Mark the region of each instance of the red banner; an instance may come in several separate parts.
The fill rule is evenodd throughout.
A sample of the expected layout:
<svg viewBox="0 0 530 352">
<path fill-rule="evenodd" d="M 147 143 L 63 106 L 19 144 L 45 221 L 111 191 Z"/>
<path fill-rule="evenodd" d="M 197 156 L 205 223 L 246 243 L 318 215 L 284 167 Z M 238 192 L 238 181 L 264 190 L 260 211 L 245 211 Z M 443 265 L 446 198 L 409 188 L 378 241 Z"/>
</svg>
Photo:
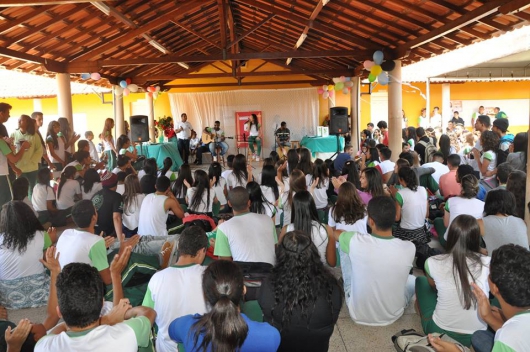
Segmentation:
<svg viewBox="0 0 530 352">
<path fill-rule="evenodd" d="M 244 148 L 248 147 L 248 143 L 249 131 L 245 131 L 244 124 L 250 119 L 252 114 L 255 114 L 258 118 L 258 124 L 262 124 L 262 111 L 250 111 L 246 112 L 235 112 L 236 122 L 236 128 L 237 148 Z"/>
</svg>

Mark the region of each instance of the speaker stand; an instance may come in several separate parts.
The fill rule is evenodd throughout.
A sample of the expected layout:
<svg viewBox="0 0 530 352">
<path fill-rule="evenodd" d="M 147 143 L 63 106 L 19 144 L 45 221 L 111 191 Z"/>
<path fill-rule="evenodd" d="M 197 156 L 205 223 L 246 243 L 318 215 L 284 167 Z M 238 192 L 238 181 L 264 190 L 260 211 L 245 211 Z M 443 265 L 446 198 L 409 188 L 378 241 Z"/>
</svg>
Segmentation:
<svg viewBox="0 0 530 352">
<path fill-rule="evenodd" d="M 330 158 L 332 161 L 334 157 L 338 156 L 338 155 L 340 152 L 340 135 L 338 134 L 336 134 L 337 144 L 337 150 Z"/>
</svg>

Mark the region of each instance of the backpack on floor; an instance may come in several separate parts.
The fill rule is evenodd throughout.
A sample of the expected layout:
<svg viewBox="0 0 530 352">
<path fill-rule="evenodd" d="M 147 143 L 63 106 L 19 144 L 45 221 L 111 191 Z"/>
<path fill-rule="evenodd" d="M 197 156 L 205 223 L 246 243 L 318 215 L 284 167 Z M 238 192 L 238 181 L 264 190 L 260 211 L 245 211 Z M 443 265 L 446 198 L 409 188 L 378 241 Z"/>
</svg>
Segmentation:
<svg viewBox="0 0 530 352">
<path fill-rule="evenodd" d="M 413 328 L 408 330 L 402 330 L 394 335 L 391 338 L 395 348 L 397 352 L 436 352 L 434 348 L 430 344 L 427 336 L 426 335 L 416 331 Z M 463 346 L 452 338 L 445 334 L 436 333 L 430 334 L 436 337 L 440 337 L 441 340 L 454 343 L 464 352 L 469 352 L 469 349 Z"/>
</svg>

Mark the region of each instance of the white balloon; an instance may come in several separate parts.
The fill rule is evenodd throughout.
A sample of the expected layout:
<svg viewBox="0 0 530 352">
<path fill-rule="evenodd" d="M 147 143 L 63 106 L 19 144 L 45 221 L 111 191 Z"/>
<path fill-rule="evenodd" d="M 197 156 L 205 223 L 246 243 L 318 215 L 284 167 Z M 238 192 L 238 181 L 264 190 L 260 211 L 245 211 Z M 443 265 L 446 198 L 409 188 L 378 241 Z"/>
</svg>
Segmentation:
<svg viewBox="0 0 530 352">
<path fill-rule="evenodd" d="M 347 87 L 353 87 L 353 82 L 351 81 L 347 81 L 343 84 Z"/>
<path fill-rule="evenodd" d="M 322 94 L 322 96 L 324 99 L 328 99 L 329 97 L 329 93 L 330 92 L 326 91 Z"/>
<path fill-rule="evenodd" d="M 160 86 L 156 86 L 155 89 L 156 92 L 159 92 L 161 90 Z"/>
<path fill-rule="evenodd" d="M 335 77 L 332 79 L 334 83 L 342 82 L 341 81 L 339 77 Z"/>
<path fill-rule="evenodd" d="M 126 87 L 128 88 L 130 92 L 135 93 L 138 91 L 139 87 L 135 84 L 130 84 Z"/>
<path fill-rule="evenodd" d="M 114 87 L 114 91 L 117 96 L 119 96 L 123 94 L 123 88 L 121 86 L 117 85 L 115 86 Z"/>
</svg>

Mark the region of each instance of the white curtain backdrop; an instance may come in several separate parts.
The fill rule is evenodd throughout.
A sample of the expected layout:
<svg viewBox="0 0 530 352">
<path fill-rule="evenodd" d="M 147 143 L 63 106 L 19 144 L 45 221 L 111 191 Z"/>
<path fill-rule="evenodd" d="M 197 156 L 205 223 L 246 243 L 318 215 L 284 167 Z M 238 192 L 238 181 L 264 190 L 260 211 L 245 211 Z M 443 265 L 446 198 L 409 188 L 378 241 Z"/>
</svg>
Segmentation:
<svg viewBox="0 0 530 352">
<path fill-rule="evenodd" d="M 172 116 L 178 121 L 182 112 L 187 113 L 188 119 L 199 136 L 204 127 L 213 125 L 214 121 L 219 120 L 226 136 L 236 137 L 236 125 L 235 112 L 262 111 L 262 131 L 264 138 L 262 144 L 264 158 L 271 151 L 274 145 L 274 131 L 284 120 L 291 132 L 291 140 L 299 140 L 306 135 L 315 135 L 318 124 L 319 102 L 317 90 L 313 88 L 303 88 L 301 89 L 266 90 L 245 90 L 195 93 L 169 93 Z M 235 140 L 227 140 L 230 154 L 236 153 Z"/>
</svg>

